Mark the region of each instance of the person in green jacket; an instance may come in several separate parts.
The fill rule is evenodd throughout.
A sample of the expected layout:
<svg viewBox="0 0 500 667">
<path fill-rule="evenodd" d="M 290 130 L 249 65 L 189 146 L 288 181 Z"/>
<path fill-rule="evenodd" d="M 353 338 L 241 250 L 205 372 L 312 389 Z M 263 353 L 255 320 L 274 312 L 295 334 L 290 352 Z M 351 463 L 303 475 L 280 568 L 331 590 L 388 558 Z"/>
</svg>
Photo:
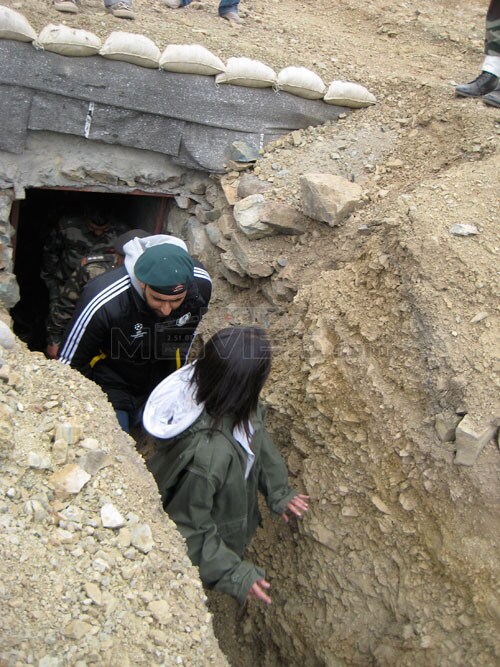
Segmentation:
<svg viewBox="0 0 500 667">
<path fill-rule="evenodd" d="M 259 524 L 258 491 L 263 494 L 270 510 L 288 522 L 290 515 L 301 516 L 308 510 L 308 496 L 298 493 L 289 487 L 286 467 L 264 426 L 265 410 L 258 398 L 271 368 L 271 348 L 264 331 L 254 327 L 234 327 L 221 330 L 210 339 L 195 362 L 183 367 L 166 378 L 152 393 L 146 405 L 143 418 L 144 428 L 156 438 L 156 451 L 149 461 L 148 466 L 158 484 L 164 508 L 186 540 L 189 556 L 194 565 L 198 566 L 202 582 L 207 588 L 230 594 L 242 604 L 252 597 L 269 604 L 271 600 L 268 594 L 270 586 L 263 569 L 245 560 L 243 556 Z"/>
</svg>

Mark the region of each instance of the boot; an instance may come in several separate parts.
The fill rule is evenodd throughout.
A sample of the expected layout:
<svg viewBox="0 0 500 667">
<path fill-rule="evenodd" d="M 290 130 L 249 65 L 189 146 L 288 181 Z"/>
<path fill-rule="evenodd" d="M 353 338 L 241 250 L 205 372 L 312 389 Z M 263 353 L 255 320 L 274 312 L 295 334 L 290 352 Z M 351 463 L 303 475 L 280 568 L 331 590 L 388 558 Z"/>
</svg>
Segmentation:
<svg viewBox="0 0 500 667">
<path fill-rule="evenodd" d="M 245 23 L 244 19 L 241 18 L 236 11 L 232 11 L 227 13 L 219 15 L 223 18 L 231 22 L 238 24 L 243 24 Z"/>
<path fill-rule="evenodd" d="M 70 13 L 75 14 L 79 12 L 78 7 L 76 2 L 72 0 L 60 0 L 55 2 L 54 3 L 54 8 L 58 11 L 65 13 Z"/>
<path fill-rule="evenodd" d="M 132 12 L 131 7 L 128 3 L 121 1 L 110 6 L 106 8 L 109 13 L 116 17 L 130 20 L 134 20 L 136 15 Z"/>
<path fill-rule="evenodd" d="M 483 101 L 487 104 L 495 107 L 499 107 L 500 109 L 500 86 L 493 91 L 487 94 L 483 97 Z"/>
<path fill-rule="evenodd" d="M 456 96 L 480 97 L 489 93 L 494 90 L 499 82 L 499 78 L 493 74 L 483 71 L 476 79 L 469 83 L 456 86 L 455 90 Z"/>
</svg>

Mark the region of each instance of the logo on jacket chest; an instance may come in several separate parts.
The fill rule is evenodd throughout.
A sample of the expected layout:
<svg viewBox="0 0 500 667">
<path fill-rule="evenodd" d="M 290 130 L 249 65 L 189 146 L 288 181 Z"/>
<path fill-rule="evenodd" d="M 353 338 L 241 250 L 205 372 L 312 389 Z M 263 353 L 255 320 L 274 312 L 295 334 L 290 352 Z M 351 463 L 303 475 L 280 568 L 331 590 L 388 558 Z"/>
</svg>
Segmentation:
<svg viewBox="0 0 500 667">
<path fill-rule="evenodd" d="M 131 334 L 131 339 L 134 340 L 140 339 L 147 335 L 148 335 L 149 331 L 148 329 L 144 329 L 142 323 L 137 323 L 134 325 L 134 329 L 135 333 Z"/>
<path fill-rule="evenodd" d="M 143 323 L 137 323 L 133 325 L 134 331 L 130 336 L 131 340 L 135 340 L 142 339 L 150 333 L 150 329 L 148 327 L 144 327 Z M 175 324 L 177 327 L 181 327 L 187 324 L 191 319 L 191 313 L 189 312 L 175 320 Z M 159 324 L 158 323 L 157 328 L 159 330 L 163 329 L 165 325 Z M 173 322 L 169 325 L 172 326 Z"/>
<path fill-rule="evenodd" d="M 180 327 L 185 325 L 191 318 L 191 314 L 192 313 L 188 312 L 176 320 L 176 326 Z"/>
</svg>

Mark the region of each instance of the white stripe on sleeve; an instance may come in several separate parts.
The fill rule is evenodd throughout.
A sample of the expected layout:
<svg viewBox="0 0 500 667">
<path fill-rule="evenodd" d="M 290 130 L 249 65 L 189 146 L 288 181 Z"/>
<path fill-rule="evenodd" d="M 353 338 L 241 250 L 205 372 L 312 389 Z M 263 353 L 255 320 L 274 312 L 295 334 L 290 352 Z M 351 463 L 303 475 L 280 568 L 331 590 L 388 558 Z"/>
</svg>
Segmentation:
<svg viewBox="0 0 500 667">
<path fill-rule="evenodd" d="M 113 283 L 96 295 L 87 305 L 74 323 L 60 355 L 60 361 L 65 364 L 70 364 L 80 341 L 87 327 L 93 316 L 100 308 L 130 287 L 130 277 L 126 275 Z"/>
<path fill-rule="evenodd" d="M 194 275 L 195 277 L 205 279 L 212 283 L 211 277 L 210 277 L 209 273 L 205 270 L 195 266 L 194 269 Z"/>
</svg>

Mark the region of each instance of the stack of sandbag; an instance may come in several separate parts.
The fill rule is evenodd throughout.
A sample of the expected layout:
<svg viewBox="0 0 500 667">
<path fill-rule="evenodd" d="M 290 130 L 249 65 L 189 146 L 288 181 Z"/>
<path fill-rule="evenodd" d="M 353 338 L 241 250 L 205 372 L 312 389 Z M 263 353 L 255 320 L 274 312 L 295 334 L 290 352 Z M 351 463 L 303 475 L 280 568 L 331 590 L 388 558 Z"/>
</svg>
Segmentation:
<svg viewBox="0 0 500 667">
<path fill-rule="evenodd" d="M 308 99 L 320 99 L 325 95 L 326 87 L 320 76 L 305 67 L 291 67 L 283 68 L 279 73 L 277 79 L 276 89 L 281 90 Z"/>
<path fill-rule="evenodd" d="M 111 33 L 104 43 L 99 52 L 101 56 L 110 59 L 123 61 L 149 68 L 159 69 L 160 51 L 156 44 L 150 39 L 140 34 L 129 33 L 120 31 L 116 31 Z"/>
<path fill-rule="evenodd" d="M 89 56 L 98 54 L 101 47 L 101 41 L 97 36 L 90 32 L 83 30 L 73 28 L 63 25 L 57 25 L 49 24 L 42 29 L 39 34 L 37 39 L 33 41 L 35 47 L 62 55 L 69 56 Z"/>
<path fill-rule="evenodd" d="M 225 66 L 221 59 L 202 46 L 197 44 L 187 45 L 179 45 L 169 44 L 161 55 L 159 63 L 160 68 L 166 71 L 210 76 L 219 74 L 225 71 Z"/>
<path fill-rule="evenodd" d="M 356 83 L 345 81 L 336 80 L 331 82 L 323 99 L 325 103 L 354 108 L 360 108 L 376 104 L 376 97 L 363 86 Z"/>
<path fill-rule="evenodd" d="M 0 38 L 31 42 L 35 47 L 66 56 L 84 56 L 99 55 L 105 58 L 123 61 L 144 67 L 177 73 L 211 76 L 215 77 L 215 83 L 258 88 L 272 88 L 278 93 L 283 92 L 312 100 L 322 100 L 326 103 L 353 108 L 367 107 L 376 103 L 376 97 L 363 86 L 354 82 L 334 80 L 327 87 L 318 74 L 304 67 L 287 66 L 277 74 L 271 67 L 259 61 L 244 57 L 230 57 L 226 64 L 217 56 L 200 44 L 169 44 L 162 52 L 152 40 L 142 35 L 119 31 L 112 32 L 103 44 L 94 33 L 61 25 L 47 25 L 38 36 L 25 17 L 16 11 L 0 5 Z"/>
<path fill-rule="evenodd" d="M 4 6 L 0 6 L 0 39 L 6 39 L 27 42 L 32 42 L 37 39 L 37 34 L 28 21 L 24 16 L 16 11 Z"/>
<path fill-rule="evenodd" d="M 259 88 L 272 87 L 276 85 L 276 74 L 274 70 L 261 62 L 244 57 L 231 57 L 227 60 L 225 71 L 217 75 L 215 80 L 217 84 L 229 84 L 242 86 Z"/>
</svg>

